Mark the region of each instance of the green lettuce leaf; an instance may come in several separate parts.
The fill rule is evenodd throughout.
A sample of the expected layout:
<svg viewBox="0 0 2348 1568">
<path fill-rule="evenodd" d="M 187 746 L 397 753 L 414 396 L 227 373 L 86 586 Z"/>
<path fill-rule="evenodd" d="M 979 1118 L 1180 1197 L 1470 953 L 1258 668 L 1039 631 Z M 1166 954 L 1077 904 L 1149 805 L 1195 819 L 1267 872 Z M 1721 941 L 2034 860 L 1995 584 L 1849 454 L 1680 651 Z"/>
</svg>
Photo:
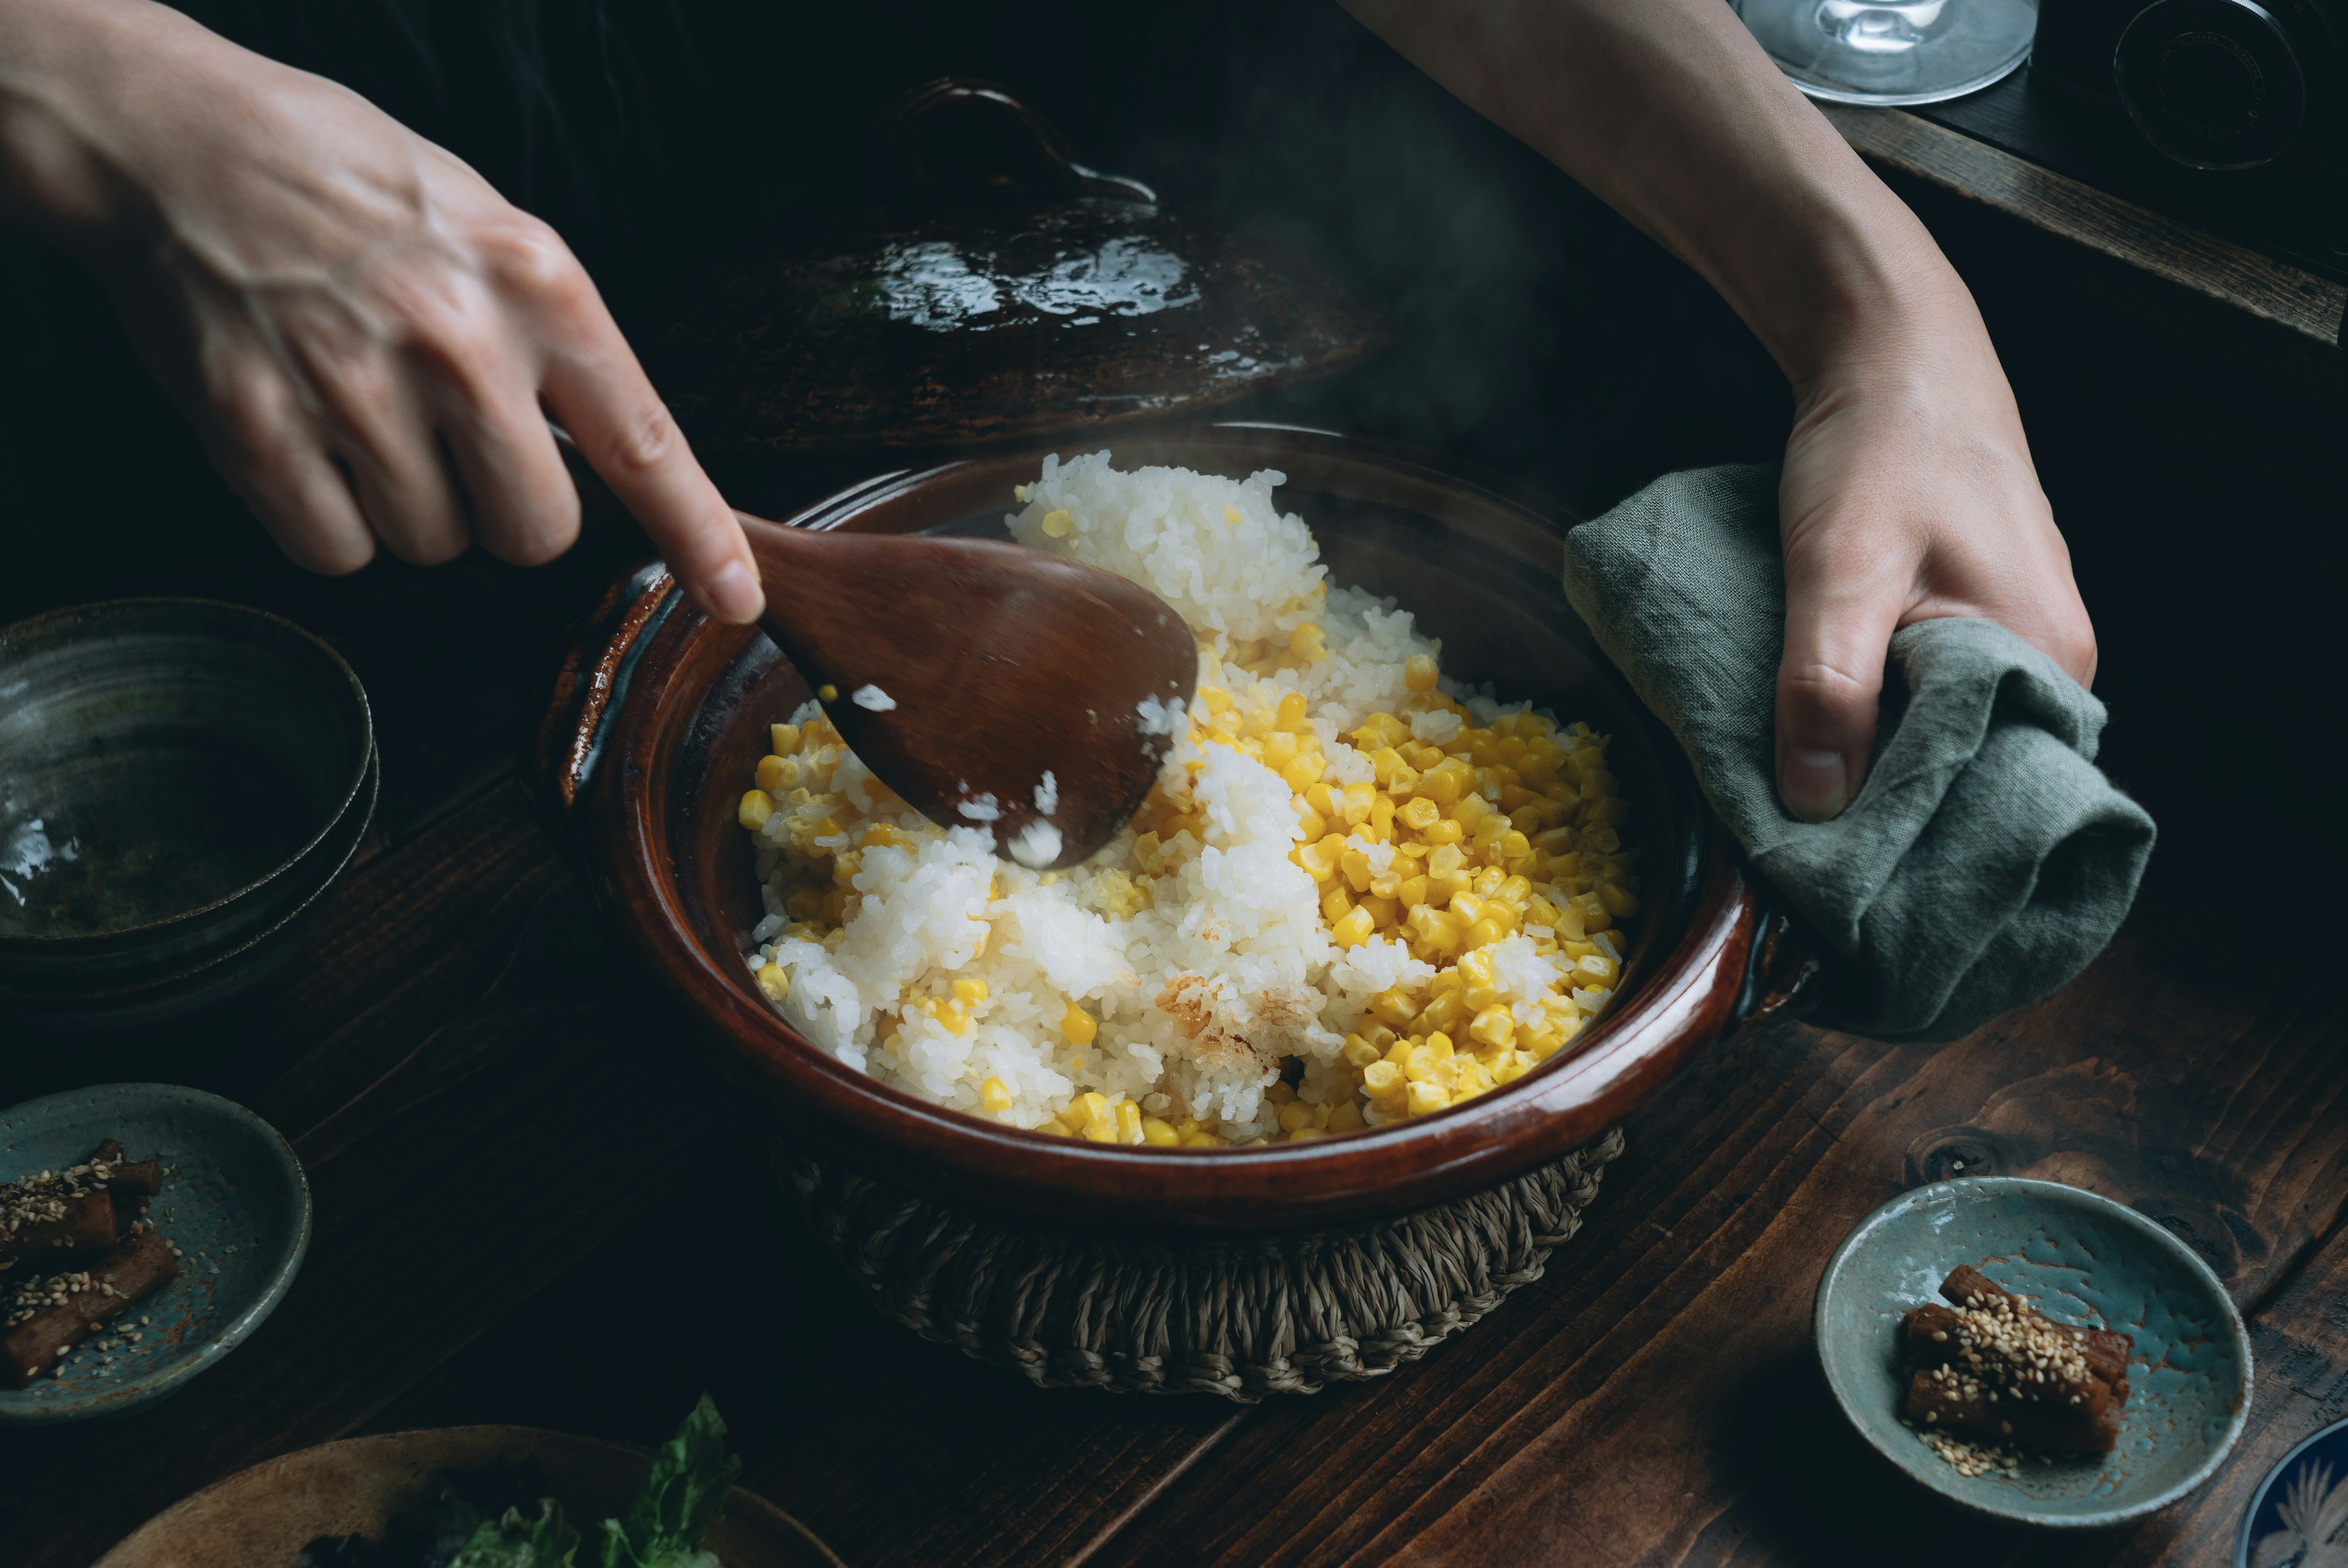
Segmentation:
<svg viewBox="0 0 2348 1568">
<path fill-rule="evenodd" d="M 551 1500 L 541 1500 L 537 1516 L 525 1515 L 519 1508 L 509 1510 L 500 1520 L 483 1522 L 448 1561 L 448 1568 L 574 1568 L 574 1554 L 580 1537 L 563 1520 L 560 1507 Z"/>
<path fill-rule="evenodd" d="M 623 1520 L 604 1520 L 601 1568 L 717 1568 L 716 1558 L 700 1550 L 703 1539 L 718 1516 L 728 1487 L 740 1471 L 740 1460 L 726 1452 L 724 1439 L 726 1428 L 705 1393 L 669 1441 L 654 1454 L 643 1488 Z"/>
</svg>

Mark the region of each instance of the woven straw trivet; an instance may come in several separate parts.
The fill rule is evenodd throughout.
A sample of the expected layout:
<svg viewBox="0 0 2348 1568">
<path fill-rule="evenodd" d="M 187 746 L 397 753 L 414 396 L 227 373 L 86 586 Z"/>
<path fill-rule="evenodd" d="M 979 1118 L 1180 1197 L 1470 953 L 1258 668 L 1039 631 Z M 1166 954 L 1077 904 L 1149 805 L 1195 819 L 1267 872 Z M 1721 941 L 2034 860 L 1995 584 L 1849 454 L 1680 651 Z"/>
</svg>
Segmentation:
<svg viewBox="0 0 2348 1568">
<path fill-rule="evenodd" d="M 1375 1378 L 1410 1362 L 1484 1317 L 1517 1288 L 1540 1277 L 1549 1253 L 1577 1233 L 1582 1210 L 1596 1198 L 1601 1173 L 1623 1149 L 1620 1129 L 1522 1177 L 1433 1209 L 1338 1230 L 1293 1235 L 1150 1242 L 1031 1228 L 971 1216 L 777 1143 L 774 1152 L 818 1235 L 867 1287 L 882 1311 L 925 1337 L 1016 1370 L 1038 1385 L 1167 1393 L 1206 1392 L 1249 1403 L 1274 1392 L 1315 1393 L 1330 1381 Z"/>
</svg>

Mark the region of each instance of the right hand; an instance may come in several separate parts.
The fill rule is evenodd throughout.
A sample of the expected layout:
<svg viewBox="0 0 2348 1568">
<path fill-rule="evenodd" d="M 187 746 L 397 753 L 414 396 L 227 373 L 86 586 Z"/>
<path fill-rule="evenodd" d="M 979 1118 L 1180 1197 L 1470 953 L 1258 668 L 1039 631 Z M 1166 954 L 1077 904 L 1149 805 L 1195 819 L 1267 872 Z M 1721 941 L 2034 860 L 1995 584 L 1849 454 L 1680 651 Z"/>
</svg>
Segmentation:
<svg viewBox="0 0 2348 1568">
<path fill-rule="evenodd" d="M 551 227 L 506 202 L 470 168 L 341 87 L 243 50 L 146 0 L 0 0 L 0 31 L 26 30 L 43 91 L 28 92 L 0 66 L 0 97 L 18 87 L 5 127 L 12 203 L 99 269 L 144 358 L 194 425 L 211 461 L 294 562 L 325 574 L 356 570 L 380 548 L 417 564 L 448 560 L 476 541 L 499 559 L 530 565 L 560 556 L 577 538 L 581 506 L 547 422 L 554 420 L 651 536 L 685 590 L 720 620 L 753 620 L 764 605 L 755 564 L 737 523 L 638 364 L 585 272 Z"/>
</svg>

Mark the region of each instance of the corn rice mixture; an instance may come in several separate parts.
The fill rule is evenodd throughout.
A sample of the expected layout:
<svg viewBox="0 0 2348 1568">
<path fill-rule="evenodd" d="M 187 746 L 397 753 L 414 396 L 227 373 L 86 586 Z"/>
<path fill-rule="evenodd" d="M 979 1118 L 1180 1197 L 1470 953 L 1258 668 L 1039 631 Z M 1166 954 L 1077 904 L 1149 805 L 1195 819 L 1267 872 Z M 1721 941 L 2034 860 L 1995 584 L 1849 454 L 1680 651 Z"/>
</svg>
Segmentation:
<svg viewBox="0 0 2348 1568">
<path fill-rule="evenodd" d="M 1393 601 L 1329 584 L 1306 524 L 1273 506 L 1274 470 L 1237 481 L 1171 468 L 1114 469 L 1106 452 L 1045 466 L 1008 525 L 1016 538 L 1142 581 L 1182 614 L 1200 641 L 1200 686 L 1157 785 L 1127 831 L 1080 867 L 1040 873 L 998 860 L 982 826 L 931 825 L 868 773 L 813 702 L 778 725 L 737 815 L 752 834 L 767 910 L 747 958 L 764 992 L 798 1030 L 841 1060 L 922 1099 L 1021 1128 L 1117 1143 L 1210 1146 L 1310 1139 L 1426 1114 L 1513 1081 L 1563 1047 L 1610 1002 L 1623 957 L 1617 924 L 1637 912 L 1636 882 L 1620 836 L 1629 810 L 1606 764 L 1607 737 L 1440 679 L 1438 649 Z M 1039 809 L 1050 812 L 1056 785 L 1038 779 Z"/>
</svg>

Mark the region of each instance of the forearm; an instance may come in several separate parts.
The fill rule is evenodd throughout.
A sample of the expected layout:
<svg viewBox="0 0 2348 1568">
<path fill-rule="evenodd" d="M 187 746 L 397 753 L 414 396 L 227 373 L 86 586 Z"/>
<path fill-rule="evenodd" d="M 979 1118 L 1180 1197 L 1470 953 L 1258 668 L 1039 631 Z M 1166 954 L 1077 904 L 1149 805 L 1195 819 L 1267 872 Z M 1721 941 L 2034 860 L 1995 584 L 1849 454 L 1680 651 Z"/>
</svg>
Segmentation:
<svg viewBox="0 0 2348 1568">
<path fill-rule="evenodd" d="M 112 147 L 101 105 L 136 103 L 144 87 L 139 56 L 178 44 L 181 34 L 202 32 L 182 16 L 143 0 L 0 0 L 0 225 L 34 231 L 84 254 L 118 226 L 125 200 L 118 147 Z"/>
<path fill-rule="evenodd" d="M 1798 388 L 1837 365 L 1902 353 L 1913 322 L 1958 320 L 1979 331 L 1969 296 L 1923 229 L 1771 63 L 1723 0 L 1342 0 L 1363 23 L 1478 111 L 1549 159 L 1703 274 L 1749 325 Z"/>
</svg>

